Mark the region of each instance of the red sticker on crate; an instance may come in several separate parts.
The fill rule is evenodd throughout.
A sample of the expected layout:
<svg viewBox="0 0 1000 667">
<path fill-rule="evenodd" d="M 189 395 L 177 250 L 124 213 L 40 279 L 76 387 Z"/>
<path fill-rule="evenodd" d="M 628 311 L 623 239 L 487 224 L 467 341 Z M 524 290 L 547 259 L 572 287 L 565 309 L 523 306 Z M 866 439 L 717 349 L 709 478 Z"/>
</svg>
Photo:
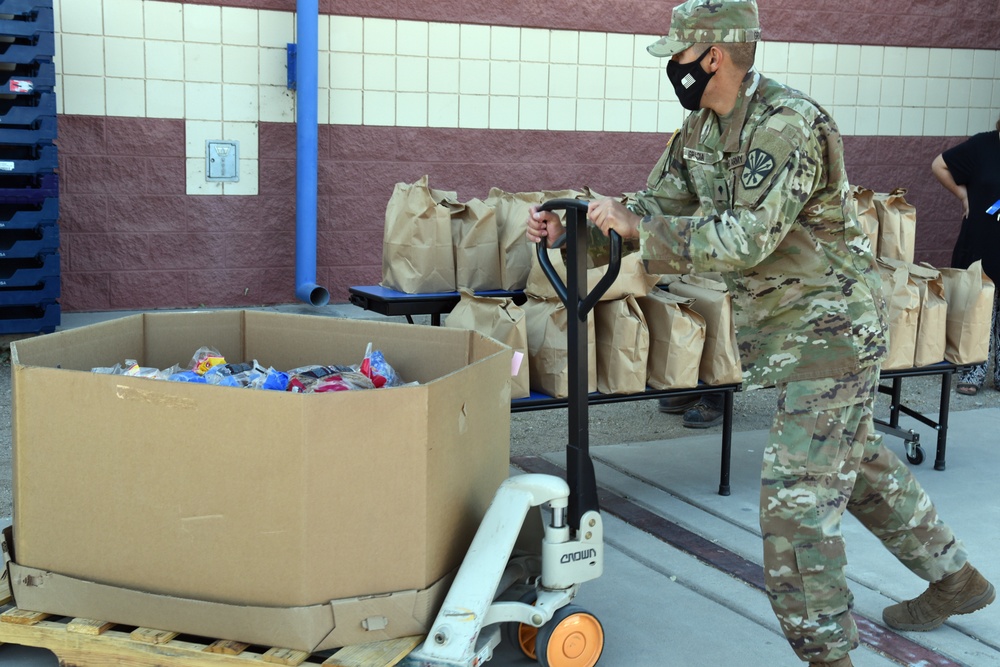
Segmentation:
<svg viewBox="0 0 1000 667">
<path fill-rule="evenodd" d="M 33 82 L 29 80 L 22 80 L 10 79 L 10 90 L 15 93 L 31 93 L 34 87 Z"/>
</svg>

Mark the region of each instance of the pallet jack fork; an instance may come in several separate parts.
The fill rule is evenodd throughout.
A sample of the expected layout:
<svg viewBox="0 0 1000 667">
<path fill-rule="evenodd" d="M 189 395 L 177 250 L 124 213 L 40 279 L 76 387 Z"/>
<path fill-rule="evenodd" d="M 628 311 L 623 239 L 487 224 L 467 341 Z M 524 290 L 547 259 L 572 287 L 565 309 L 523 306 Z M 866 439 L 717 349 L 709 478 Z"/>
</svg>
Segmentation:
<svg viewBox="0 0 1000 667">
<path fill-rule="evenodd" d="M 511 477 L 499 487 L 423 645 L 401 662 L 404 667 L 477 667 L 490 660 L 502 634 L 507 641 L 544 667 L 592 667 L 597 664 L 604 647 L 603 627 L 595 616 L 572 603 L 582 583 L 598 578 L 604 570 L 603 526 L 599 510 L 595 470 L 589 454 L 587 316 L 619 274 L 622 239 L 615 231 L 610 234 L 610 261 L 607 272 L 592 291 L 587 294 L 587 202 L 571 199 L 553 199 L 539 207 L 544 211 L 565 211 L 568 243 L 567 279 L 565 284 L 551 263 L 544 243 L 537 245 L 537 255 L 542 268 L 567 309 L 569 402 L 568 407 L 567 481 L 550 475 L 528 474 Z M 519 555 L 513 550 L 532 507 L 549 510 L 539 559 L 537 554 Z"/>
</svg>

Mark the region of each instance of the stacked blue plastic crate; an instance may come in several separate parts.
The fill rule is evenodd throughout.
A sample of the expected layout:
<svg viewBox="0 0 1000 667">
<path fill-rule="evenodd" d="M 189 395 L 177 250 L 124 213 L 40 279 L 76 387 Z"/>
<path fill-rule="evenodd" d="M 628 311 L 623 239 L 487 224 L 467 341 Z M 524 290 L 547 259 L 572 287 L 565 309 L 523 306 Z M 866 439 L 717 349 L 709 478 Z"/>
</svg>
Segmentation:
<svg viewBox="0 0 1000 667">
<path fill-rule="evenodd" d="M 0 334 L 52 332 L 60 322 L 59 211 L 56 136 L 55 68 L 53 63 L 55 40 L 52 0 L 0 0 Z"/>
</svg>

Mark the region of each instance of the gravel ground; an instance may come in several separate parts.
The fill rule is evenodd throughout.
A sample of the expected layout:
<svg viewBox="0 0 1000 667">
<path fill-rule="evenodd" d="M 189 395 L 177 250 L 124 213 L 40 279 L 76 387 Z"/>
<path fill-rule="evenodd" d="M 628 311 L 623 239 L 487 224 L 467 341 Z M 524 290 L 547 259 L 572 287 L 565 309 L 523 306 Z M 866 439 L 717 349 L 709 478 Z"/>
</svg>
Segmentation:
<svg viewBox="0 0 1000 667">
<path fill-rule="evenodd" d="M 659 413 L 655 398 L 608 405 L 590 406 L 590 444 L 594 446 L 662 440 L 702 433 L 721 433 L 721 425 L 705 431 L 686 429 L 681 424 L 682 416 Z M 511 448 L 513 456 L 531 455 L 565 449 L 568 435 L 567 412 L 564 408 L 512 414 L 511 419 Z M 0 517 L 11 517 L 11 387 L 9 345 L 0 347 Z M 734 401 L 734 431 L 768 430 L 772 419 L 776 393 L 774 389 L 735 393 Z M 905 378 L 902 384 L 903 404 L 936 418 L 940 396 L 941 376 Z M 953 413 L 964 410 L 1000 407 L 1000 392 L 989 386 L 973 398 L 951 392 L 951 408 Z M 878 395 L 877 416 L 888 419 L 889 396 Z"/>
</svg>

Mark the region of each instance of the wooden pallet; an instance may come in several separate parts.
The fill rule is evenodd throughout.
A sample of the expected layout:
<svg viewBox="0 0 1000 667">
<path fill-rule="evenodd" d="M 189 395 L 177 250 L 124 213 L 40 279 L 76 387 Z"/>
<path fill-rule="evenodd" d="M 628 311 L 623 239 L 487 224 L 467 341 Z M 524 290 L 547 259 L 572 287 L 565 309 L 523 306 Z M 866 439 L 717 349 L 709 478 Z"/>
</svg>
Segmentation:
<svg viewBox="0 0 1000 667">
<path fill-rule="evenodd" d="M 61 665 L 77 667 L 106 667 L 113 664 L 122 667 L 250 667 L 254 665 L 282 665 L 291 666 L 320 664 L 337 667 L 393 667 L 423 641 L 422 635 L 341 648 L 333 653 L 312 654 L 291 649 L 262 647 L 226 640 L 215 640 L 153 629 L 134 627 L 87 619 L 62 617 L 22 610 L 5 600 L 0 588 L 0 642 L 47 649 L 56 655 Z"/>
</svg>

